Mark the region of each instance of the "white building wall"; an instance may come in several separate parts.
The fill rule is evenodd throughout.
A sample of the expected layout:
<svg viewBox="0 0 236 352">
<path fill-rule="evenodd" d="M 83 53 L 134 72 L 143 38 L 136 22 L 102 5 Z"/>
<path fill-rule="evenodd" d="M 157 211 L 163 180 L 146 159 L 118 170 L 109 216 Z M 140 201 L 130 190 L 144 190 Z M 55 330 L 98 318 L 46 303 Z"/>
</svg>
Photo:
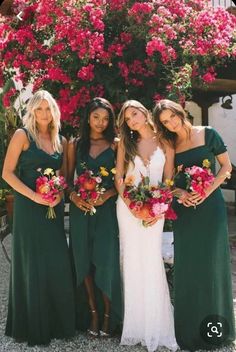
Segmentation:
<svg viewBox="0 0 236 352">
<path fill-rule="evenodd" d="M 209 125 L 216 129 L 219 133 L 223 139 L 227 146 L 231 162 L 236 166 L 236 95 L 232 95 L 233 101 L 232 103 L 233 109 L 231 110 L 224 109 L 221 107 L 222 99 L 221 97 L 219 102 L 212 105 L 209 109 Z M 196 103 L 192 102 L 188 102 L 186 107 L 194 118 L 193 123 L 195 125 L 201 125 L 201 109 Z M 234 191 L 224 190 L 225 200 L 230 202 L 234 200 Z"/>
</svg>

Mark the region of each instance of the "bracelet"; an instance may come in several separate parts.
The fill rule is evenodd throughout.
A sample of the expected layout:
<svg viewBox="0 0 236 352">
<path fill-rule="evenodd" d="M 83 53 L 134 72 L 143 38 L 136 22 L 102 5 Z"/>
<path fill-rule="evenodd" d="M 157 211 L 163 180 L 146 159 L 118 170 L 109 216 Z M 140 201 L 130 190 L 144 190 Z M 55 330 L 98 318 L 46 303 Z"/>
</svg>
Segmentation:
<svg viewBox="0 0 236 352">
<path fill-rule="evenodd" d="M 73 201 L 73 195 L 77 194 L 76 193 L 75 191 L 72 191 L 69 196 L 70 201 Z"/>
</svg>

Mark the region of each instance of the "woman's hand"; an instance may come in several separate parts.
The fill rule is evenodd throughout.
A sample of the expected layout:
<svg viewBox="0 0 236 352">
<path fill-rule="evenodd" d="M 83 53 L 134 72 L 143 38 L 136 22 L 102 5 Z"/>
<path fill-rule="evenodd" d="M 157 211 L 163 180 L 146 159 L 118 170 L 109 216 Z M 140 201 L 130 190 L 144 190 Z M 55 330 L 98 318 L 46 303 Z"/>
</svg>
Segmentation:
<svg viewBox="0 0 236 352">
<path fill-rule="evenodd" d="M 51 203 L 50 204 L 49 203 L 50 207 L 54 207 L 60 203 L 63 197 L 63 192 L 61 192 L 57 195 L 56 196 L 55 200 Z"/>
<path fill-rule="evenodd" d="M 74 192 L 70 197 L 71 201 L 81 210 L 87 212 L 92 210 L 94 206 L 85 201 Z"/>
<path fill-rule="evenodd" d="M 99 206 L 103 205 L 107 200 L 116 195 L 117 195 L 117 192 L 115 188 L 113 186 L 112 188 L 107 190 L 97 198 L 95 200 L 91 201 L 90 200 L 90 205 L 91 204 L 96 207 Z"/>
<path fill-rule="evenodd" d="M 95 199 L 90 201 L 90 205 L 91 204 L 96 207 L 99 206 L 103 205 L 107 199 L 105 198 L 105 194 L 100 195 L 97 199 Z"/>
<path fill-rule="evenodd" d="M 32 201 L 38 204 L 46 206 L 50 206 L 51 204 L 46 200 L 42 198 L 41 194 L 34 192 L 34 193 L 31 199 Z"/>
<path fill-rule="evenodd" d="M 164 215 L 160 215 L 155 217 L 149 218 L 148 218 L 142 221 L 145 221 L 145 226 L 153 226 L 158 220 L 163 219 Z"/>
<path fill-rule="evenodd" d="M 191 192 L 191 196 L 190 199 L 193 204 L 194 202 L 194 206 L 196 206 L 204 202 L 207 197 L 208 197 L 209 193 L 206 191 L 205 190 L 205 195 L 203 196 L 196 192 Z"/>
<path fill-rule="evenodd" d="M 191 198 L 192 195 L 193 194 L 183 189 L 178 189 L 178 193 L 175 194 L 178 194 L 178 203 L 182 204 L 186 207 L 196 206 L 195 205 L 195 204 Z"/>
</svg>

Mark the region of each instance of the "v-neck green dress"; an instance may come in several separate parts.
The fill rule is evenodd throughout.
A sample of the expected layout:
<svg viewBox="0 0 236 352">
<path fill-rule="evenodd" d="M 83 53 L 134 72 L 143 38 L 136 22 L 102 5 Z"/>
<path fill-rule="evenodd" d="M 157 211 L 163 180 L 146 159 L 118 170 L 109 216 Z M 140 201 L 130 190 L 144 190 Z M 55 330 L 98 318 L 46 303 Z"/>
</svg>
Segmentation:
<svg viewBox="0 0 236 352">
<path fill-rule="evenodd" d="M 15 192 L 12 243 L 12 256 L 8 312 L 6 328 L 6 334 L 20 341 L 26 341 L 29 345 L 48 344 L 52 338 L 69 338 L 75 334 L 75 309 L 72 273 L 69 252 L 64 231 L 64 207 L 62 202 L 55 207 L 56 219 L 46 219 L 47 207 L 34 202 L 19 193 Z M 62 154 L 56 153 L 50 155 L 37 147 L 31 138 L 29 148 L 21 153 L 18 164 L 18 176 L 30 189 L 35 190 L 36 180 L 41 174 L 36 170 L 50 168 L 56 170 L 60 169 L 62 162 Z"/>
<path fill-rule="evenodd" d="M 101 292 L 105 293 L 111 302 L 110 326 L 113 331 L 121 322 L 122 310 L 119 259 L 119 247 L 118 226 L 116 214 L 116 196 L 108 199 L 103 205 L 96 207 L 96 213 L 93 215 L 86 214 L 72 203 L 70 206 L 70 243 L 72 258 L 74 264 L 76 285 L 77 289 L 77 327 L 81 330 L 86 330 L 89 326 L 91 314 L 89 310 L 85 288 L 83 282 L 87 275 L 92 274 L 94 278 L 96 293 L 96 301 L 101 321 L 103 316 L 103 302 Z M 109 172 L 115 165 L 115 151 L 110 147 L 100 153 L 95 159 L 88 155 L 86 163 L 86 167 L 91 170 L 96 174 L 101 166 L 105 167 Z M 103 178 L 104 180 L 103 185 L 106 190 L 114 187 L 113 175 L 110 171 L 108 176 Z M 77 150 L 76 159 L 76 172 L 78 176 L 84 171 L 81 165 L 82 160 L 79 149 Z"/>
<path fill-rule="evenodd" d="M 181 349 L 194 351 L 200 349 L 213 349 L 231 343 L 235 337 L 231 276 L 231 269 L 227 227 L 227 217 L 225 203 L 219 187 L 201 204 L 196 207 L 186 207 L 176 202 L 175 207 L 178 218 L 174 223 L 174 305 L 175 327 L 177 342 Z M 182 164 L 186 168 L 194 165 L 201 166 L 204 159 L 208 159 L 211 163 L 211 169 L 215 174 L 215 156 L 225 152 L 226 148 L 219 134 L 213 128 L 205 127 L 205 144 L 180 153 L 176 153 L 175 162 L 176 167 Z M 180 177 L 177 186 L 185 189 L 186 185 L 184 177 Z"/>
</svg>

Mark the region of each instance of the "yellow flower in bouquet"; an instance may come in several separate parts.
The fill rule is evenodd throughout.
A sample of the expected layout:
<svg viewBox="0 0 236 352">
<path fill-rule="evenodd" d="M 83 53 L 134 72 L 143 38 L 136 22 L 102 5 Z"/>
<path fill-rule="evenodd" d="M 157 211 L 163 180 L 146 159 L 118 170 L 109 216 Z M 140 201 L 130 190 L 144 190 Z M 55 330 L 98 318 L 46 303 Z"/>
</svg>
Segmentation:
<svg viewBox="0 0 236 352">
<path fill-rule="evenodd" d="M 211 164 L 211 163 L 208 159 L 204 159 L 202 163 L 202 166 L 206 168 L 210 168 Z"/>
<path fill-rule="evenodd" d="M 134 175 L 127 175 L 124 182 L 126 186 L 133 186 L 134 185 L 135 177 Z"/>
<path fill-rule="evenodd" d="M 101 176 L 105 177 L 109 175 L 109 173 L 105 167 L 100 167 L 100 171 L 98 172 L 102 175 Z"/>
</svg>

